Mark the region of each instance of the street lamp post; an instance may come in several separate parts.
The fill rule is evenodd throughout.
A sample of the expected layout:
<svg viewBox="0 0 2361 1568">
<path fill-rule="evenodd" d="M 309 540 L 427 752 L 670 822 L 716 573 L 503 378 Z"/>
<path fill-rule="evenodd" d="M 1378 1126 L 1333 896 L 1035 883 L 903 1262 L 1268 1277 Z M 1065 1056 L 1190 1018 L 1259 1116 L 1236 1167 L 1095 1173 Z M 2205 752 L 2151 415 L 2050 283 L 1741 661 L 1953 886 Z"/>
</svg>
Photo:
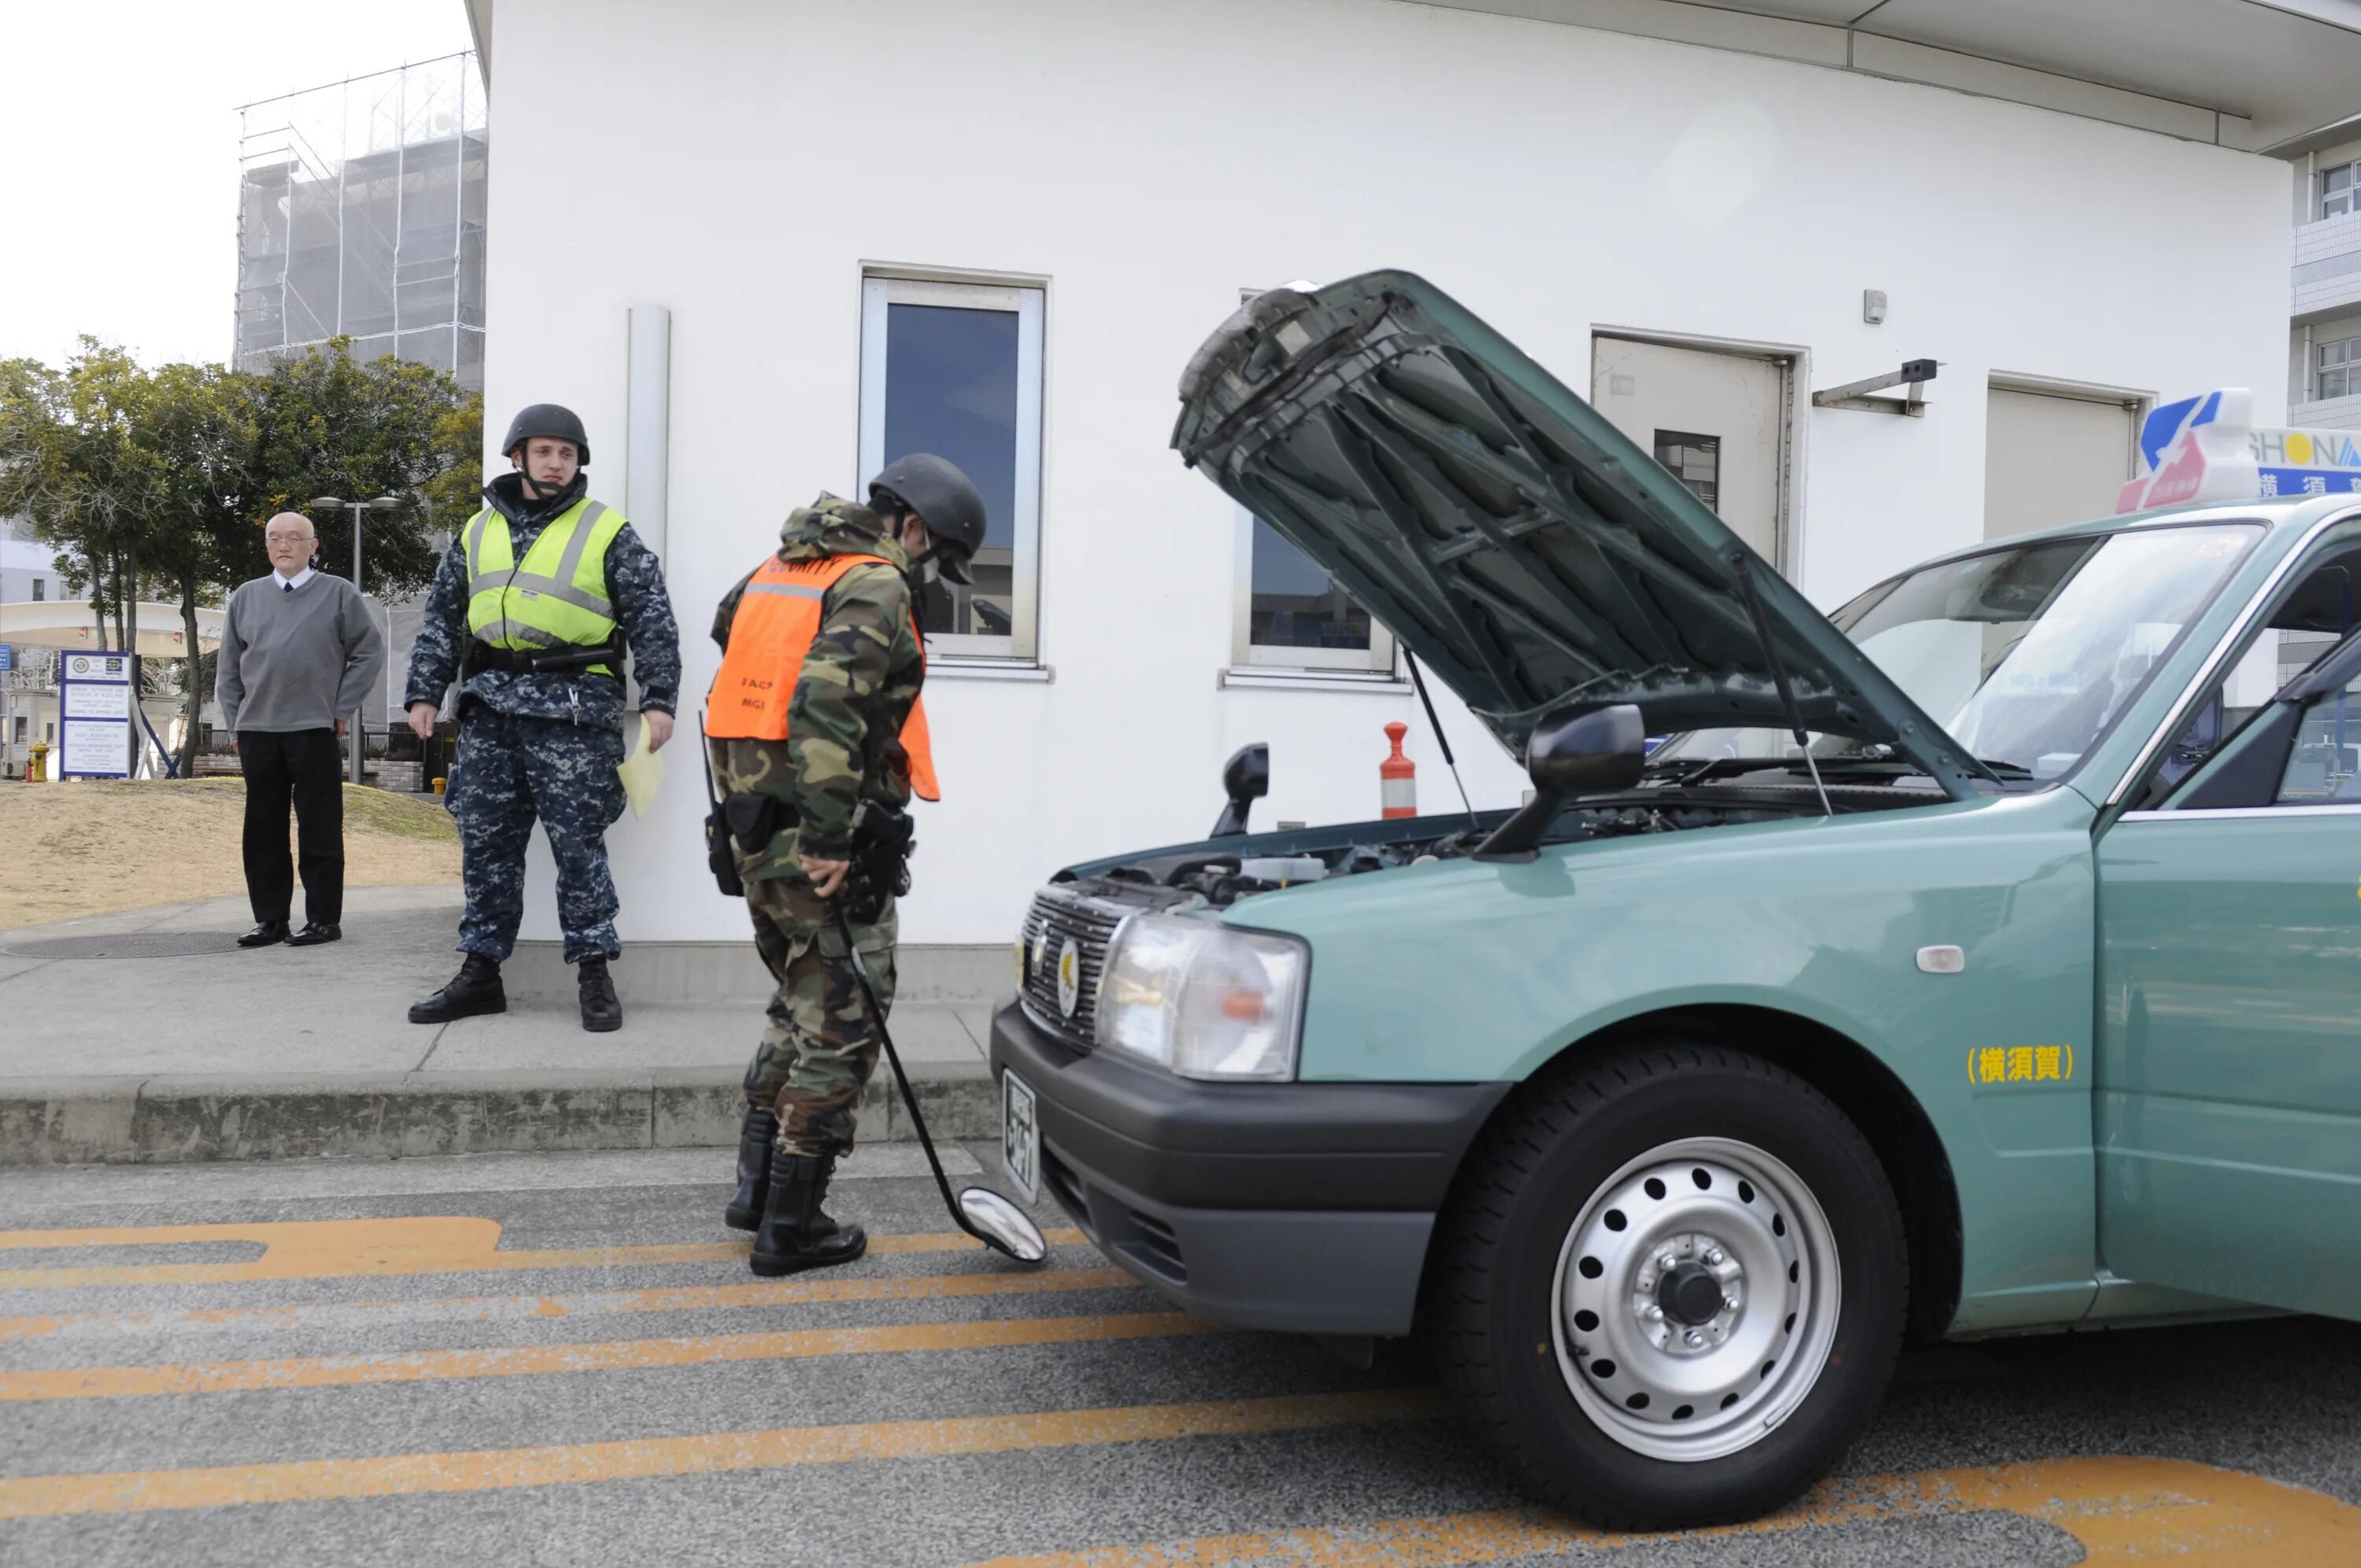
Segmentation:
<svg viewBox="0 0 2361 1568">
<path fill-rule="evenodd" d="M 357 592 L 361 591 L 362 565 L 362 512 L 367 511 L 388 512 L 399 509 L 400 499 L 388 494 L 364 501 L 348 501 L 335 496 L 315 497 L 306 504 L 310 509 L 340 508 L 351 510 L 353 535 L 353 583 Z M 351 717 L 350 779 L 355 785 L 364 782 L 366 708 L 357 709 Z"/>
</svg>

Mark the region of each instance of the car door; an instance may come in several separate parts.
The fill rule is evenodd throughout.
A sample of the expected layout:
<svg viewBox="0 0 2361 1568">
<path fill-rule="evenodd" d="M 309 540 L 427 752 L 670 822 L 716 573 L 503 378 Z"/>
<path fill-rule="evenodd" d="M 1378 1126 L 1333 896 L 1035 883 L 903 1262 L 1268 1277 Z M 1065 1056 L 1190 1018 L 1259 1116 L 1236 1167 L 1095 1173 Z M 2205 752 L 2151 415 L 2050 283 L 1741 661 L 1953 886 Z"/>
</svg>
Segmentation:
<svg viewBox="0 0 2361 1568">
<path fill-rule="evenodd" d="M 2116 1274 L 2144 1282 L 2299 1310 L 2361 1319 L 2361 638 L 2350 640 L 2286 687 L 2153 809 L 2130 811 L 2109 826 L 2098 846 L 2101 1002 L 2095 1102 L 2102 1258 Z M 2192 730 L 2218 722 L 2218 693 L 2192 716 Z"/>
</svg>

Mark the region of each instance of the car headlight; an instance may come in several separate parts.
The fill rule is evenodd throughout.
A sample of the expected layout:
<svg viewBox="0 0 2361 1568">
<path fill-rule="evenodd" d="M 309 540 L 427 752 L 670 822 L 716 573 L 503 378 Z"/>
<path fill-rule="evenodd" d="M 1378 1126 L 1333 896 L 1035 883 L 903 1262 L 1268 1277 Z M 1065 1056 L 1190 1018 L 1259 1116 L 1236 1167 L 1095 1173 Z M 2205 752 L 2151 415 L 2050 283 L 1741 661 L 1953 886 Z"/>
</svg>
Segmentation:
<svg viewBox="0 0 2361 1568">
<path fill-rule="evenodd" d="M 1290 1080 L 1295 1071 L 1309 951 L 1298 939 L 1191 920 L 1140 913 L 1124 922 L 1107 956 L 1096 1011 L 1097 1044 L 1151 1061 L 1180 1076 L 1203 1080 Z"/>
</svg>

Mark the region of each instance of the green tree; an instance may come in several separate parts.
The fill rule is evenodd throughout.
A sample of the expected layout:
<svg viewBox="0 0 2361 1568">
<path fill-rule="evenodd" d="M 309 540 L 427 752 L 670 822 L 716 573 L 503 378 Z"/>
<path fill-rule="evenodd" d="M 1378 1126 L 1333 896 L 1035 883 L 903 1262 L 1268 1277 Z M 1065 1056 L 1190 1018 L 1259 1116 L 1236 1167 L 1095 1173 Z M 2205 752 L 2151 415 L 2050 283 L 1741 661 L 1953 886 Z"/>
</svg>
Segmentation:
<svg viewBox="0 0 2361 1568">
<path fill-rule="evenodd" d="M 354 359 L 346 338 L 280 360 L 255 379 L 257 498 L 265 514 L 280 510 L 304 510 L 310 499 L 325 493 L 357 500 L 390 493 L 406 502 L 399 511 L 366 513 L 364 588 L 390 598 L 414 592 L 430 582 L 436 562 L 428 511 L 430 486 L 456 466 L 473 474 L 481 461 L 478 444 L 454 451 L 442 444 L 446 418 L 465 404 L 465 396 L 448 375 L 428 367 L 388 357 L 364 362 Z M 311 513 L 320 540 L 320 570 L 350 576 L 352 512 L 338 509 Z"/>
<path fill-rule="evenodd" d="M 62 372 L 28 359 L 0 362 L 0 510 L 29 517 L 37 538 L 58 547 L 57 564 L 73 592 L 87 595 L 102 635 L 110 614 L 115 621 L 115 645 L 129 645 L 142 542 L 158 522 L 165 499 L 154 455 L 136 439 L 135 430 L 148 397 L 148 378 L 127 352 L 84 335 L 80 352 Z"/>
<path fill-rule="evenodd" d="M 58 547 L 58 565 L 74 592 L 87 595 L 102 630 L 111 616 L 115 647 L 132 647 L 142 578 L 174 594 L 189 646 L 194 648 L 199 604 L 266 569 L 260 526 L 277 510 L 306 511 L 320 535 L 322 570 L 350 574 L 352 513 L 340 509 L 312 512 L 307 502 L 324 493 L 358 500 L 390 493 L 406 503 L 397 511 L 368 513 L 364 587 L 389 599 L 423 588 L 435 569 L 433 527 L 455 528 L 472 510 L 480 459 L 481 397 L 468 398 L 445 373 L 390 357 L 357 362 L 345 339 L 281 360 L 258 375 L 180 363 L 145 371 L 126 351 L 87 337 L 62 371 L 31 360 L 0 361 L 0 512 L 28 515 L 37 537 Z M 193 760 L 198 705 L 209 685 L 193 667 L 181 672 L 189 718 L 182 756 Z"/>
<path fill-rule="evenodd" d="M 433 528 L 454 533 L 483 506 L 481 455 L 483 441 L 484 395 L 478 390 L 438 417 L 433 435 L 437 452 L 451 459 L 450 465 L 426 486 L 428 521 Z"/>
<path fill-rule="evenodd" d="M 185 646 L 193 653 L 200 648 L 197 615 L 200 602 L 258 573 L 262 555 L 254 488 L 258 436 L 254 406 L 255 378 L 214 366 L 171 364 L 152 373 L 132 438 L 153 457 L 162 494 L 161 516 L 144 543 L 143 562 L 150 579 L 170 587 L 179 601 Z M 194 667 L 181 670 L 185 721 L 181 751 L 181 773 L 193 773 L 204 685 Z"/>
</svg>

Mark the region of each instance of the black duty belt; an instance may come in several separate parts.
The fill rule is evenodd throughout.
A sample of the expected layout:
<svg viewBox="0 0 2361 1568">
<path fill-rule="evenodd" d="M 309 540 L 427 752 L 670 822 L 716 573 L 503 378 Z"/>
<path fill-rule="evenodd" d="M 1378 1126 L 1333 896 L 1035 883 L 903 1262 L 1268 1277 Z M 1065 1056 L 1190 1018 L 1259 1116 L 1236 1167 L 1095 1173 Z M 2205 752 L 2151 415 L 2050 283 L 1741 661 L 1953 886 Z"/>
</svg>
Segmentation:
<svg viewBox="0 0 2361 1568">
<path fill-rule="evenodd" d="M 614 642 L 590 646 L 572 645 L 549 649 L 512 649 L 498 647 L 478 640 L 472 642 L 464 662 L 463 677 L 489 670 L 515 674 L 578 673 L 598 664 L 619 666 L 623 661 L 623 645 Z"/>
</svg>

